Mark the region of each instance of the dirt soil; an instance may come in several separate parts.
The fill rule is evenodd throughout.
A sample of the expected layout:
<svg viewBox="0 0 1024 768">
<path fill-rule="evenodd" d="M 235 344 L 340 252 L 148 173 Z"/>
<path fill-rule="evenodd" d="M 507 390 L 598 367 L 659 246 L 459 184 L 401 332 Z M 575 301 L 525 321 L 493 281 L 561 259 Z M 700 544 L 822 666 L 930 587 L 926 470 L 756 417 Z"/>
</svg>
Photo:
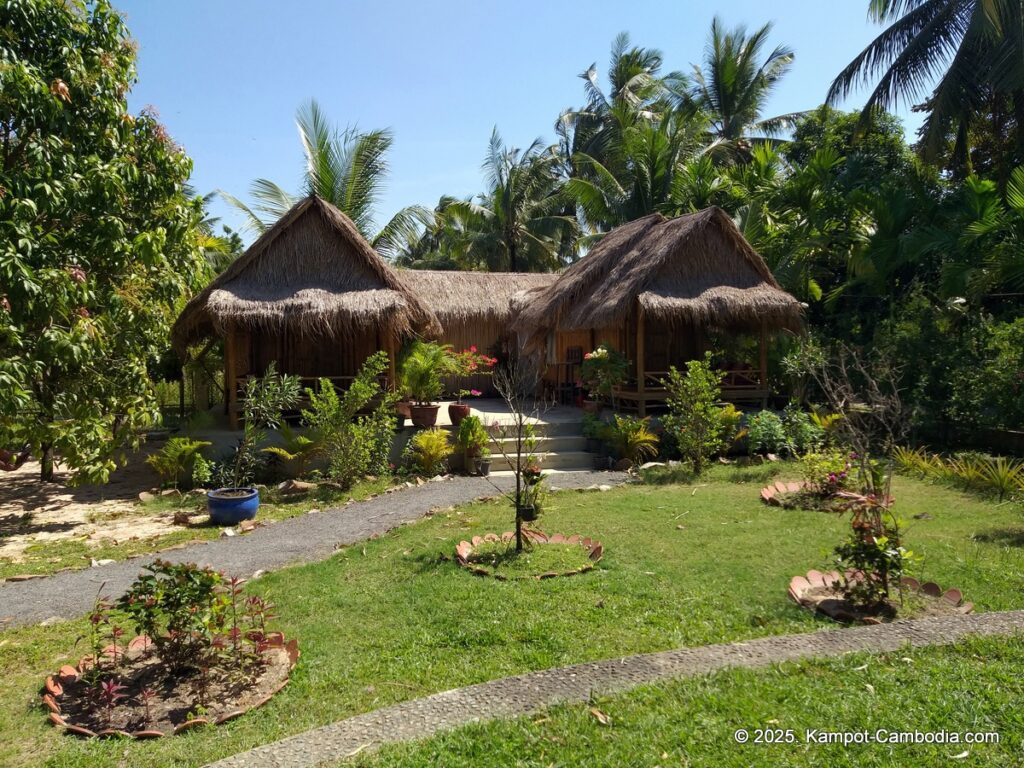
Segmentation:
<svg viewBox="0 0 1024 768">
<path fill-rule="evenodd" d="M 868 610 L 855 606 L 836 589 L 829 587 L 815 587 L 802 593 L 804 600 L 814 604 L 817 610 L 832 618 L 840 621 L 869 623 L 888 622 L 896 619 L 921 618 L 959 615 L 963 613 L 957 605 L 941 597 L 934 598 L 920 592 L 905 590 L 904 603 L 901 605 L 898 599 L 886 603 L 873 610 Z"/>
<path fill-rule="evenodd" d="M 33 544 L 78 539 L 97 544 L 103 541 L 118 543 L 134 538 L 142 539 L 155 537 L 177 529 L 170 513 L 148 511 L 138 500 L 139 492 L 152 490 L 157 484 L 156 474 L 145 462 L 145 457 L 158 446 L 144 446 L 142 450 L 129 456 L 128 463 L 112 473 L 109 484 L 74 487 L 68 486 L 69 472 L 59 468 L 52 483 L 39 481 L 39 463 L 30 461 L 14 472 L 0 472 L 0 558 L 16 562 L 23 559 L 24 550 Z"/>
<path fill-rule="evenodd" d="M 95 702 L 95 690 L 80 679 L 63 684 L 63 695 L 59 700 L 61 715 L 68 724 L 86 728 L 94 732 L 110 729 L 129 732 L 157 730 L 169 735 L 184 722 L 200 717 L 212 723 L 228 715 L 239 714 L 263 703 L 288 681 L 291 659 L 284 648 L 272 647 L 263 651 L 263 661 L 252 674 L 239 674 L 226 670 L 213 670 L 208 673 L 205 691 L 202 685 L 202 676 L 197 670 L 182 674 L 171 674 L 157 659 L 153 652 L 130 651 L 116 678 L 125 687 L 122 693 L 126 696 L 112 707 L 108 719 L 105 708 Z M 152 694 L 147 707 L 140 693 L 146 689 Z"/>
</svg>

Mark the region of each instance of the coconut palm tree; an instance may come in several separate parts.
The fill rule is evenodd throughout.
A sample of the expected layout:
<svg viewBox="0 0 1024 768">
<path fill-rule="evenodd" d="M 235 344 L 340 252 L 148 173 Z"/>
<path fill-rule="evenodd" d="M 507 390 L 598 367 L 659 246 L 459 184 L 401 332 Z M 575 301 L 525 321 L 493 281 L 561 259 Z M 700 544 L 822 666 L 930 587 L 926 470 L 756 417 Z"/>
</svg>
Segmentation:
<svg viewBox="0 0 1024 768">
<path fill-rule="evenodd" d="M 668 83 L 680 104 L 694 105 L 711 115 L 711 133 L 736 155 L 747 158 L 750 145 L 774 138 L 791 125 L 803 112 L 783 114 L 768 118 L 761 117 L 769 96 L 792 65 L 794 54 L 788 47 L 778 45 L 767 55 L 763 54 L 773 24 L 767 23 L 749 35 L 743 25 L 727 31 L 716 16 L 712 22 L 703 65 L 694 65 L 692 78 L 674 78 Z"/>
<path fill-rule="evenodd" d="M 1010 96 L 1015 117 L 1018 149 L 1024 135 L 1024 6 L 1021 0 L 870 0 L 869 15 L 876 23 L 889 25 L 834 79 L 827 97 L 829 104 L 841 100 L 859 85 L 878 80 L 863 109 L 865 117 L 874 109 L 892 109 L 902 102 L 909 105 L 924 98 L 927 117 L 921 131 L 926 157 L 935 158 L 945 150 L 952 132 L 954 167 L 969 171 L 969 130 L 972 117 L 984 110 L 984 101 L 993 96 Z"/>
<path fill-rule="evenodd" d="M 260 178 L 251 183 L 250 193 L 255 203 L 251 206 L 223 192 L 223 198 L 247 215 L 249 228 L 261 234 L 303 197 L 314 194 L 335 205 L 352 220 L 360 232 L 382 255 L 389 256 L 420 226 L 430 224 L 430 211 L 420 206 L 403 208 L 378 232 L 375 226 L 375 211 L 388 171 L 387 155 L 393 143 L 392 133 L 388 130 L 361 132 L 351 127 L 339 132 L 329 121 L 315 100 L 311 100 L 298 109 L 296 120 L 306 164 L 303 190 L 294 195 L 272 181 Z"/>
<path fill-rule="evenodd" d="M 566 198 L 561 189 L 557 169 L 559 157 L 554 147 L 545 147 L 538 138 L 525 151 L 506 147 L 496 129 L 492 134 L 483 166 L 489 189 L 474 202 L 450 201 L 447 207 L 448 212 L 458 217 L 465 249 L 465 258 L 476 266 L 495 271 L 544 271 L 559 268 L 566 240 L 576 235 L 575 218 L 564 213 Z"/>
</svg>

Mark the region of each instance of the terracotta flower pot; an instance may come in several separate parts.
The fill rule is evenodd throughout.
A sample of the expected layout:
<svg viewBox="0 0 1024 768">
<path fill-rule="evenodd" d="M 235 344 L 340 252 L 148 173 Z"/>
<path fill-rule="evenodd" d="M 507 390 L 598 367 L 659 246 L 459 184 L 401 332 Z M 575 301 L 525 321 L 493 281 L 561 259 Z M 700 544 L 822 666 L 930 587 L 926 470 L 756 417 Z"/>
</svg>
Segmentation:
<svg viewBox="0 0 1024 768">
<path fill-rule="evenodd" d="M 440 406 L 433 403 L 433 405 L 411 405 L 410 410 L 410 415 L 413 425 L 419 427 L 431 427 L 435 425 Z"/>
<path fill-rule="evenodd" d="M 452 425 L 457 426 L 471 413 L 471 408 L 468 404 L 455 403 L 451 403 L 448 407 L 448 413 Z"/>
</svg>

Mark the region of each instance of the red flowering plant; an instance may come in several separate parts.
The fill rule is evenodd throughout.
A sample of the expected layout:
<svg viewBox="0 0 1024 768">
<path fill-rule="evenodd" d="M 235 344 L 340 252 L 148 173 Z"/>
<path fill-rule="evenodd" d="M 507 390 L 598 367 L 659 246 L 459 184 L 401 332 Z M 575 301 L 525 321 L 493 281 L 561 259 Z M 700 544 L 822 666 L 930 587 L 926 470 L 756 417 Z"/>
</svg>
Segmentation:
<svg viewBox="0 0 1024 768">
<path fill-rule="evenodd" d="M 459 352 L 450 351 L 450 369 L 453 374 L 461 379 L 474 375 L 490 375 L 498 359 L 479 352 L 477 346 L 473 345 Z M 457 389 L 457 402 L 461 404 L 463 398 L 468 396 L 479 397 L 483 392 L 475 389 Z"/>
</svg>

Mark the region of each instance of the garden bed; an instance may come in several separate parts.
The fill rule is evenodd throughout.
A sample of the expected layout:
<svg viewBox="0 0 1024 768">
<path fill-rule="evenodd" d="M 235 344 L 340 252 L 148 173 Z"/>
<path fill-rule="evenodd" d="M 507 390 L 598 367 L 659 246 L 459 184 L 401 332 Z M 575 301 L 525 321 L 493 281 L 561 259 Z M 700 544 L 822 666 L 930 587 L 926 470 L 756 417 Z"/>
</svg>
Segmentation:
<svg viewBox="0 0 1024 768">
<path fill-rule="evenodd" d="M 261 651 L 256 674 L 244 676 L 193 669 L 184 674 L 170 672 L 152 652 L 152 645 L 144 635 L 132 641 L 124 652 L 118 671 L 121 698 L 108 709 L 97 705 L 94 685 L 87 680 L 87 672 L 95 665 L 91 657 L 83 658 L 77 667 L 65 666 L 54 676 L 47 678 L 42 698 L 52 723 L 78 736 L 117 736 L 144 739 L 176 734 L 200 725 L 221 724 L 265 703 L 288 683 L 290 671 L 300 656 L 296 641 L 285 642 L 282 633 L 271 633 Z M 195 705 L 198 690 L 205 704 Z"/>
</svg>

